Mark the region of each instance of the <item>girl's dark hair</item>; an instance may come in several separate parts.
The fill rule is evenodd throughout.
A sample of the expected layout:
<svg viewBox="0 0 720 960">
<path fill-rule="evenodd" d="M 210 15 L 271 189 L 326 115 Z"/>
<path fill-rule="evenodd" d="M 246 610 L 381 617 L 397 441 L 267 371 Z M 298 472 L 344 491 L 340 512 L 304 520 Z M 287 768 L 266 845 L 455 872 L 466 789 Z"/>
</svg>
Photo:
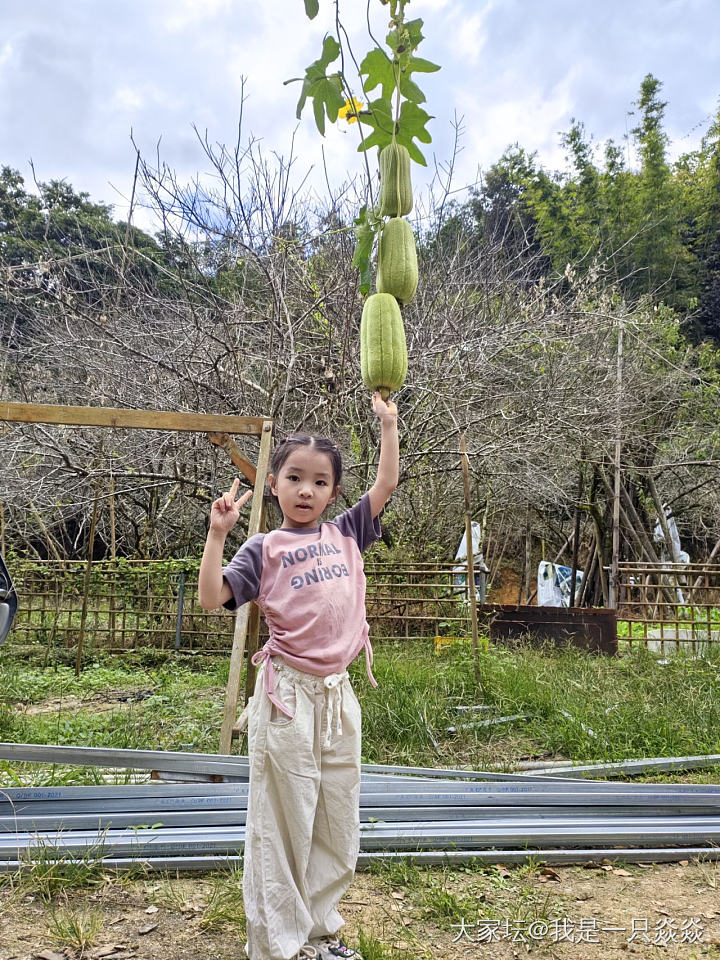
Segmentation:
<svg viewBox="0 0 720 960">
<path fill-rule="evenodd" d="M 333 477 L 333 489 L 340 484 L 342 475 L 342 459 L 338 446 L 327 437 L 319 435 L 293 434 L 280 440 L 274 450 L 270 462 L 269 471 L 276 479 L 280 470 L 294 449 L 300 446 L 311 446 L 321 453 L 327 454 L 332 465 Z M 277 499 L 267 484 L 267 491 L 270 497 L 277 503 Z"/>
</svg>

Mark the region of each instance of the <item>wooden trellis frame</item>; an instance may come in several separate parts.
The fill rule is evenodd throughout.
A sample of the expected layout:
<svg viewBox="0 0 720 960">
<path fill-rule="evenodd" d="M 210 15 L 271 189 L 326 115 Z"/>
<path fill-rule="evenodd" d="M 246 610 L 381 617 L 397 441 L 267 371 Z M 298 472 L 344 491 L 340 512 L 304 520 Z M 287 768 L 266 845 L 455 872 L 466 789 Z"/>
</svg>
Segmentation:
<svg viewBox="0 0 720 960">
<path fill-rule="evenodd" d="M 0 402 L 0 421 L 133 429 L 206 433 L 211 442 L 225 449 L 233 463 L 254 486 L 248 533 L 248 537 L 265 530 L 264 489 L 272 447 L 273 422 L 270 418 L 186 413 L 154 410 L 71 406 L 8 402 Z M 256 606 L 250 603 L 240 607 L 236 614 L 232 649 L 219 746 L 220 753 L 230 753 L 233 729 L 237 716 L 241 676 L 249 627 L 250 637 L 249 652 L 256 650 L 260 617 L 250 609 Z M 256 466 L 244 456 L 232 438 L 233 433 L 260 437 L 260 449 Z"/>
</svg>

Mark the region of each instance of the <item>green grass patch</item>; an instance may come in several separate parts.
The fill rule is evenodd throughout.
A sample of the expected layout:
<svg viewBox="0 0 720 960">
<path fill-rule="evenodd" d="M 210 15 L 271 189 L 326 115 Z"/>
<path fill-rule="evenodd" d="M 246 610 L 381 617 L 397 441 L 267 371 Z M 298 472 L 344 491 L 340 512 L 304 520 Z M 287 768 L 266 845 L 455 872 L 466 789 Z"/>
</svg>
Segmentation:
<svg viewBox="0 0 720 960">
<path fill-rule="evenodd" d="M 718 692 L 720 653 L 694 658 L 678 654 L 664 662 L 640 648 L 615 659 L 572 649 L 493 647 L 479 654 L 479 682 L 475 680 L 473 651 L 461 644 L 437 657 L 429 643 L 378 643 L 373 671 L 379 683 L 377 691 L 368 682 L 362 657 L 350 669 L 363 707 L 364 761 L 378 763 L 481 768 L 491 763 L 509 763 L 525 757 L 559 756 L 582 762 L 656 756 L 680 756 L 720 752 L 720 699 Z M 77 678 L 72 667 L 56 663 L 46 666 L 4 653 L 0 657 L 0 738 L 9 741 L 85 745 L 122 748 L 217 751 L 228 666 L 225 656 L 204 655 L 191 658 L 169 654 L 155 664 L 136 654 L 96 657 Z M 456 706 L 484 706 L 484 711 L 459 713 Z M 14 768 L 5 764 L 5 784 L 11 783 Z M 59 782 L 95 782 L 87 769 L 79 780 Z M 484 723 L 516 715 L 523 718 L 494 724 Z"/>
<path fill-rule="evenodd" d="M 375 674 L 380 686 L 373 693 L 359 663 L 353 667 L 364 708 L 364 753 L 368 761 L 433 765 L 457 764 L 458 758 L 477 763 L 518 759 L 521 754 L 541 756 L 548 753 L 584 762 L 650 756 L 677 756 L 720 752 L 720 698 L 718 694 L 719 652 L 698 659 L 678 654 L 664 663 L 641 648 L 618 658 L 592 655 L 572 648 L 492 647 L 479 655 L 480 684 L 475 682 L 472 652 L 466 647 L 438 657 L 416 646 L 384 646 L 376 657 Z M 479 719 L 528 714 L 531 719 L 504 725 L 478 725 L 448 737 L 446 727 L 459 724 L 455 706 L 484 704 L 489 710 L 473 716 Z M 433 746 L 428 729 L 432 732 L 439 747 Z"/>
</svg>

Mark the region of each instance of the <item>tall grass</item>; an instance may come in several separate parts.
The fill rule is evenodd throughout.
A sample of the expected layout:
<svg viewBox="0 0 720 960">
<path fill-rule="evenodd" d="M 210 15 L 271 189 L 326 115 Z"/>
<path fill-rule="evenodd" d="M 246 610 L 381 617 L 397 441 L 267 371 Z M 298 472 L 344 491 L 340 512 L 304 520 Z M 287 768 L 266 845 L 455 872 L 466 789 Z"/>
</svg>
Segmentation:
<svg viewBox="0 0 720 960">
<path fill-rule="evenodd" d="M 480 654 L 480 683 L 475 683 L 472 656 L 466 647 L 438 657 L 417 647 L 387 646 L 376 656 L 377 691 L 372 691 L 357 665 L 354 669 L 364 708 L 365 755 L 376 762 L 454 763 L 460 758 L 478 763 L 516 759 L 522 755 L 557 755 L 580 761 L 613 760 L 646 756 L 671 756 L 720 752 L 720 709 L 719 684 L 720 652 L 694 659 L 679 655 L 664 663 L 641 648 L 619 658 L 592 655 L 580 650 L 520 646 L 510 649 L 495 647 Z M 526 714 L 530 719 L 507 724 L 476 726 L 449 737 L 445 728 L 472 720 L 453 709 L 460 705 L 483 705 L 489 709 L 474 715 L 479 720 Z"/>
<path fill-rule="evenodd" d="M 377 644 L 374 668 L 379 688 L 373 689 L 366 676 L 362 657 L 350 669 L 364 712 L 364 759 L 371 762 L 480 767 L 491 762 L 509 762 L 525 757 L 560 756 L 580 761 L 720 752 L 719 653 L 693 659 L 679 655 L 665 662 L 639 648 L 615 659 L 574 650 L 493 647 L 480 653 L 478 684 L 471 650 L 460 645 L 437 657 L 428 645 L 411 643 Z M 228 665 L 226 657 L 204 656 L 191 659 L 167 655 L 158 662 L 119 656 L 98 658 L 76 679 L 71 668 L 56 665 L 46 668 L 1 654 L 0 659 L 0 737 L 7 740 L 116 747 L 213 751 L 217 750 Z M 495 720 L 515 715 L 527 718 L 490 725 L 472 725 L 474 721 Z M 459 714 L 456 706 L 483 705 L 483 712 Z M 470 725 L 451 734 L 446 728 Z"/>
</svg>

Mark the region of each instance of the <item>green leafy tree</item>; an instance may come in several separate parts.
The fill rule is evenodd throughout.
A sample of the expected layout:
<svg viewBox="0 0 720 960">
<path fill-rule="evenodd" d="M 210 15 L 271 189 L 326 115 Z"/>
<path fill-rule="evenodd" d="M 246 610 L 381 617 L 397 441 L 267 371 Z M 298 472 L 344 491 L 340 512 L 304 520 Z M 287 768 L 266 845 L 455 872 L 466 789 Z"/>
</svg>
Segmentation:
<svg viewBox="0 0 720 960">
<path fill-rule="evenodd" d="M 0 172 L 0 263 L 5 269 L 5 281 L 0 289 L 5 324 L 25 326 L 41 303 L 60 311 L 69 298 L 78 298 L 86 306 L 100 310 L 122 305 L 125 286 L 163 289 L 165 275 L 159 268 L 167 259 L 160 245 L 145 232 L 112 219 L 112 206 L 91 201 L 88 193 L 76 191 L 62 180 L 38 184 L 38 193 L 29 193 L 19 172 L 4 166 Z"/>
<path fill-rule="evenodd" d="M 698 262 L 699 285 L 698 298 L 699 303 L 698 320 L 701 330 L 720 342 L 720 112 L 719 110 L 704 141 L 700 160 L 692 180 L 699 188 L 699 200 L 693 242 L 693 250 Z"/>
<path fill-rule="evenodd" d="M 685 259 L 681 241 L 679 213 L 676 202 L 676 193 L 671 168 L 666 158 L 668 138 L 663 126 L 664 114 L 667 104 L 659 98 L 662 83 L 649 73 L 642 82 L 639 99 L 635 103 L 640 118 L 632 133 L 635 138 L 641 163 L 637 184 L 637 204 L 640 214 L 638 234 L 634 244 L 635 268 L 640 271 L 638 288 L 667 300 L 674 301 L 673 294 L 684 281 L 683 263 Z"/>
</svg>

